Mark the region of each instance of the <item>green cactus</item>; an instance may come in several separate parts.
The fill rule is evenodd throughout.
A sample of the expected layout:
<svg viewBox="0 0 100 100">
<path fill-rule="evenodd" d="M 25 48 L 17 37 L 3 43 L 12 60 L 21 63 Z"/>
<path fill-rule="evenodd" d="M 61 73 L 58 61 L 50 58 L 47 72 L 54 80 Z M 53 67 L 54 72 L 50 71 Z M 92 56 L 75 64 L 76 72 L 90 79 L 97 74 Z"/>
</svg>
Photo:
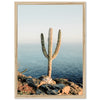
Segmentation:
<svg viewBox="0 0 100 100">
<path fill-rule="evenodd" d="M 51 27 L 49 30 L 48 46 L 48 54 L 47 54 L 45 46 L 43 33 L 41 33 L 41 40 L 42 50 L 44 55 L 48 60 L 48 76 L 51 77 L 52 67 L 52 60 L 55 59 L 59 51 L 61 43 L 61 30 L 59 30 L 58 35 L 58 39 L 55 51 L 53 55 L 52 54 L 52 37 L 53 31 Z"/>
</svg>

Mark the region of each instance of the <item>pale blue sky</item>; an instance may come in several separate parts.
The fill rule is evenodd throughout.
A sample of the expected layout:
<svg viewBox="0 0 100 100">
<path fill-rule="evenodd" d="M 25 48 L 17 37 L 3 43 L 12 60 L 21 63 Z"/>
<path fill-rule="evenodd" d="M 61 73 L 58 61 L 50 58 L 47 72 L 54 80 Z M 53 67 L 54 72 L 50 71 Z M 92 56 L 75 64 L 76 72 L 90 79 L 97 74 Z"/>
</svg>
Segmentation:
<svg viewBox="0 0 100 100">
<path fill-rule="evenodd" d="M 43 33 L 45 37 L 45 41 L 47 42 L 48 37 L 48 33 L 49 27 L 53 28 L 53 43 L 57 41 L 58 34 L 58 30 L 61 29 L 62 33 L 62 42 L 65 43 L 81 43 L 82 41 L 83 22 L 83 6 L 81 5 L 18 5 L 18 43 L 40 43 L 40 34 Z"/>
</svg>

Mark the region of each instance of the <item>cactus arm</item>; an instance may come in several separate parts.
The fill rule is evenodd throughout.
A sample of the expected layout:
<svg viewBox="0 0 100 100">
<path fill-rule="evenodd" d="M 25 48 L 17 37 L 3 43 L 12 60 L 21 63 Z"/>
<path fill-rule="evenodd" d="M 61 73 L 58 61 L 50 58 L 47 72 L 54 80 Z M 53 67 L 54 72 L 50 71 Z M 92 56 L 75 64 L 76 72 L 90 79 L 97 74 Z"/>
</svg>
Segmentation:
<svg viewBox="0 0 100 100">
<path fill-rule="evenodd" d="M 48 56 L 45 48 L 44 39 L 43 33 L 41 33 L 41 44 L 43 53 L 46 58 L 48 58 Z"/>
<path fill-rule="evenodd" d="M 59 51 L 61 43 L 61 30 L 59 30 L 58 35 L 58 39 L 55 51 L 52 57 L 52 59 L 55 59 Z"/>
<path fill-rule="evenodd" d="M 50 28 L 49 31 L 48 44 L 48 56 L 51 60 L 52 56 L 52 36 L 53 32 L 52 34 L 52 28 Z"/>
</svg>

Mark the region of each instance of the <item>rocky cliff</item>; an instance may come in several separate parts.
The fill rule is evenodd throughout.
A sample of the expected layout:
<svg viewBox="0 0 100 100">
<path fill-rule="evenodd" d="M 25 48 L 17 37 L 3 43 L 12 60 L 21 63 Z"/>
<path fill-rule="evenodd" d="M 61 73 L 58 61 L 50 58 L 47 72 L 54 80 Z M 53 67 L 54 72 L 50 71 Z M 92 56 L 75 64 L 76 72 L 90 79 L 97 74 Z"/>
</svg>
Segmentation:
<svg viewBox="0 0 100 100">
<path fill-rule="evenodd" d="M 30 76 L 28 76 L 28 77 L 24 75 L 23 74 L 18 72 L 17 79 L 18 77 L 17 84 L 17 93 L 20 95 L 82 95 L 83 93 L 83 91 L 82 86 L 80 86 L 76 84 L 73 82 L 68 81 L 68 79 L 58 78 L 57 78 L 53 80 L 54 79 L 47 77 L 49 76 L 41 76 L 41 77 L 37 79 L 38 78 L 34 78 Z"/>
</svg>

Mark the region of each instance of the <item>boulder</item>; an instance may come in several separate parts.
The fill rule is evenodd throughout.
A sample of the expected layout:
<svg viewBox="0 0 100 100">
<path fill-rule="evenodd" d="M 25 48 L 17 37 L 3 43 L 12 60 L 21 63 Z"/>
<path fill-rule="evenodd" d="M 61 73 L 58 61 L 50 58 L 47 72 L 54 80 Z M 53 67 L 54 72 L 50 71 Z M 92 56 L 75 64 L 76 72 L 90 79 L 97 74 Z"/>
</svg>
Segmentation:
<svg viewBox="0 0 100 100">
<path fill-rule="evenodd" d="M 42 95 L 40 94 L 45 95 L 45 94 L 42 90 L 38 89 L 36 90 L 36 95 Z"/>
<path fill-rule="evenodd" d="M 78 95 L 78 91 L 71 87 L 70 88 L 69 94 L 72 95 Z"/>
<path fill-rule="evenodd" d="M 83 84 L 79 83 L 76 84 L 81 87 L 82 88 L 83 88 Z"/>
<path fill-rule="evenodd" d="M 26 81 L 27 84 L 28 82 L 28 85 L 32 87 L 36 90 L 37 89 L 37 85 L 33 82 L 32 78 L 28 78 Z"/>
<path fill-rule="evenodd" d="M 27 77 L 24 75 L 20 73 L 18 73 L 18 81 L 23 82 L 21 83 L 26 82 Z"/>
<path fill-rule="evenodd" d="M 47 93 L 47 95 L 57 95 L 59 93 L 54 90 L 51 90 L 51 89 L 45 93 Z"/>
<path fill-rule="evenodd" d="M 39 83 L 40 85 L 41 80 L 34 78 L 32 78 L 33 81 L 36 86 L 38 87 Z"/>
<path fill-rule="evenodd" d="M 57 84 L 63 84 L 70 85 L 70 81 L 69 83 L 68 79 L 58 78 L 54 79 L 54 82 L 55 80 Z"/>
<path fill-rule="evenodd" d="M 53 85 L 47 84 L 43 84 L 45 85 L 42 85 L 38 88 L 47 94 L 50 95 L 57 95 L 58 93 L 58 89 L 54 88 Z"/>
<path fill-rule="evenodd" d="M 45 85 L 42 85 L 38 88 L 44 92 L 49 91 L 49 87 L 48 86 L 44 84 Z"/>
<path fill-rule="evenodd" d="M 54 89 L 56 89 L 60 90 L 64 88 L 65 86 L 65 84 L 55 84 L 57 85 L 53 85 Z"/>
<path fill-rule="evenodd" d="M 27 78 L 32 78 L 32 76 L 28 76 Z"/>
<path fill-rule="evenodd" d="M 57 84 L 53 85 L 49 84 L 46 84 L 42 85 L 38 88 L 40 89 L 44 92 L 49 95 L 56 95 L 60 93 L 60 91 L 66 86 L 63 84 Z M 68 90 L 64 91 L 67 93 Z"/>
<path fill-rule="evenodd" d="M 70 86 L 65 86 L 62 90 L 62 94 L 67 94 L 68 95 L 70 90 Z"/>
<path fill-rule="evenodd" d="M 83 90 L 81 89 L 78 93 L 78 95 L 83 95 Z"/>
</svg>

